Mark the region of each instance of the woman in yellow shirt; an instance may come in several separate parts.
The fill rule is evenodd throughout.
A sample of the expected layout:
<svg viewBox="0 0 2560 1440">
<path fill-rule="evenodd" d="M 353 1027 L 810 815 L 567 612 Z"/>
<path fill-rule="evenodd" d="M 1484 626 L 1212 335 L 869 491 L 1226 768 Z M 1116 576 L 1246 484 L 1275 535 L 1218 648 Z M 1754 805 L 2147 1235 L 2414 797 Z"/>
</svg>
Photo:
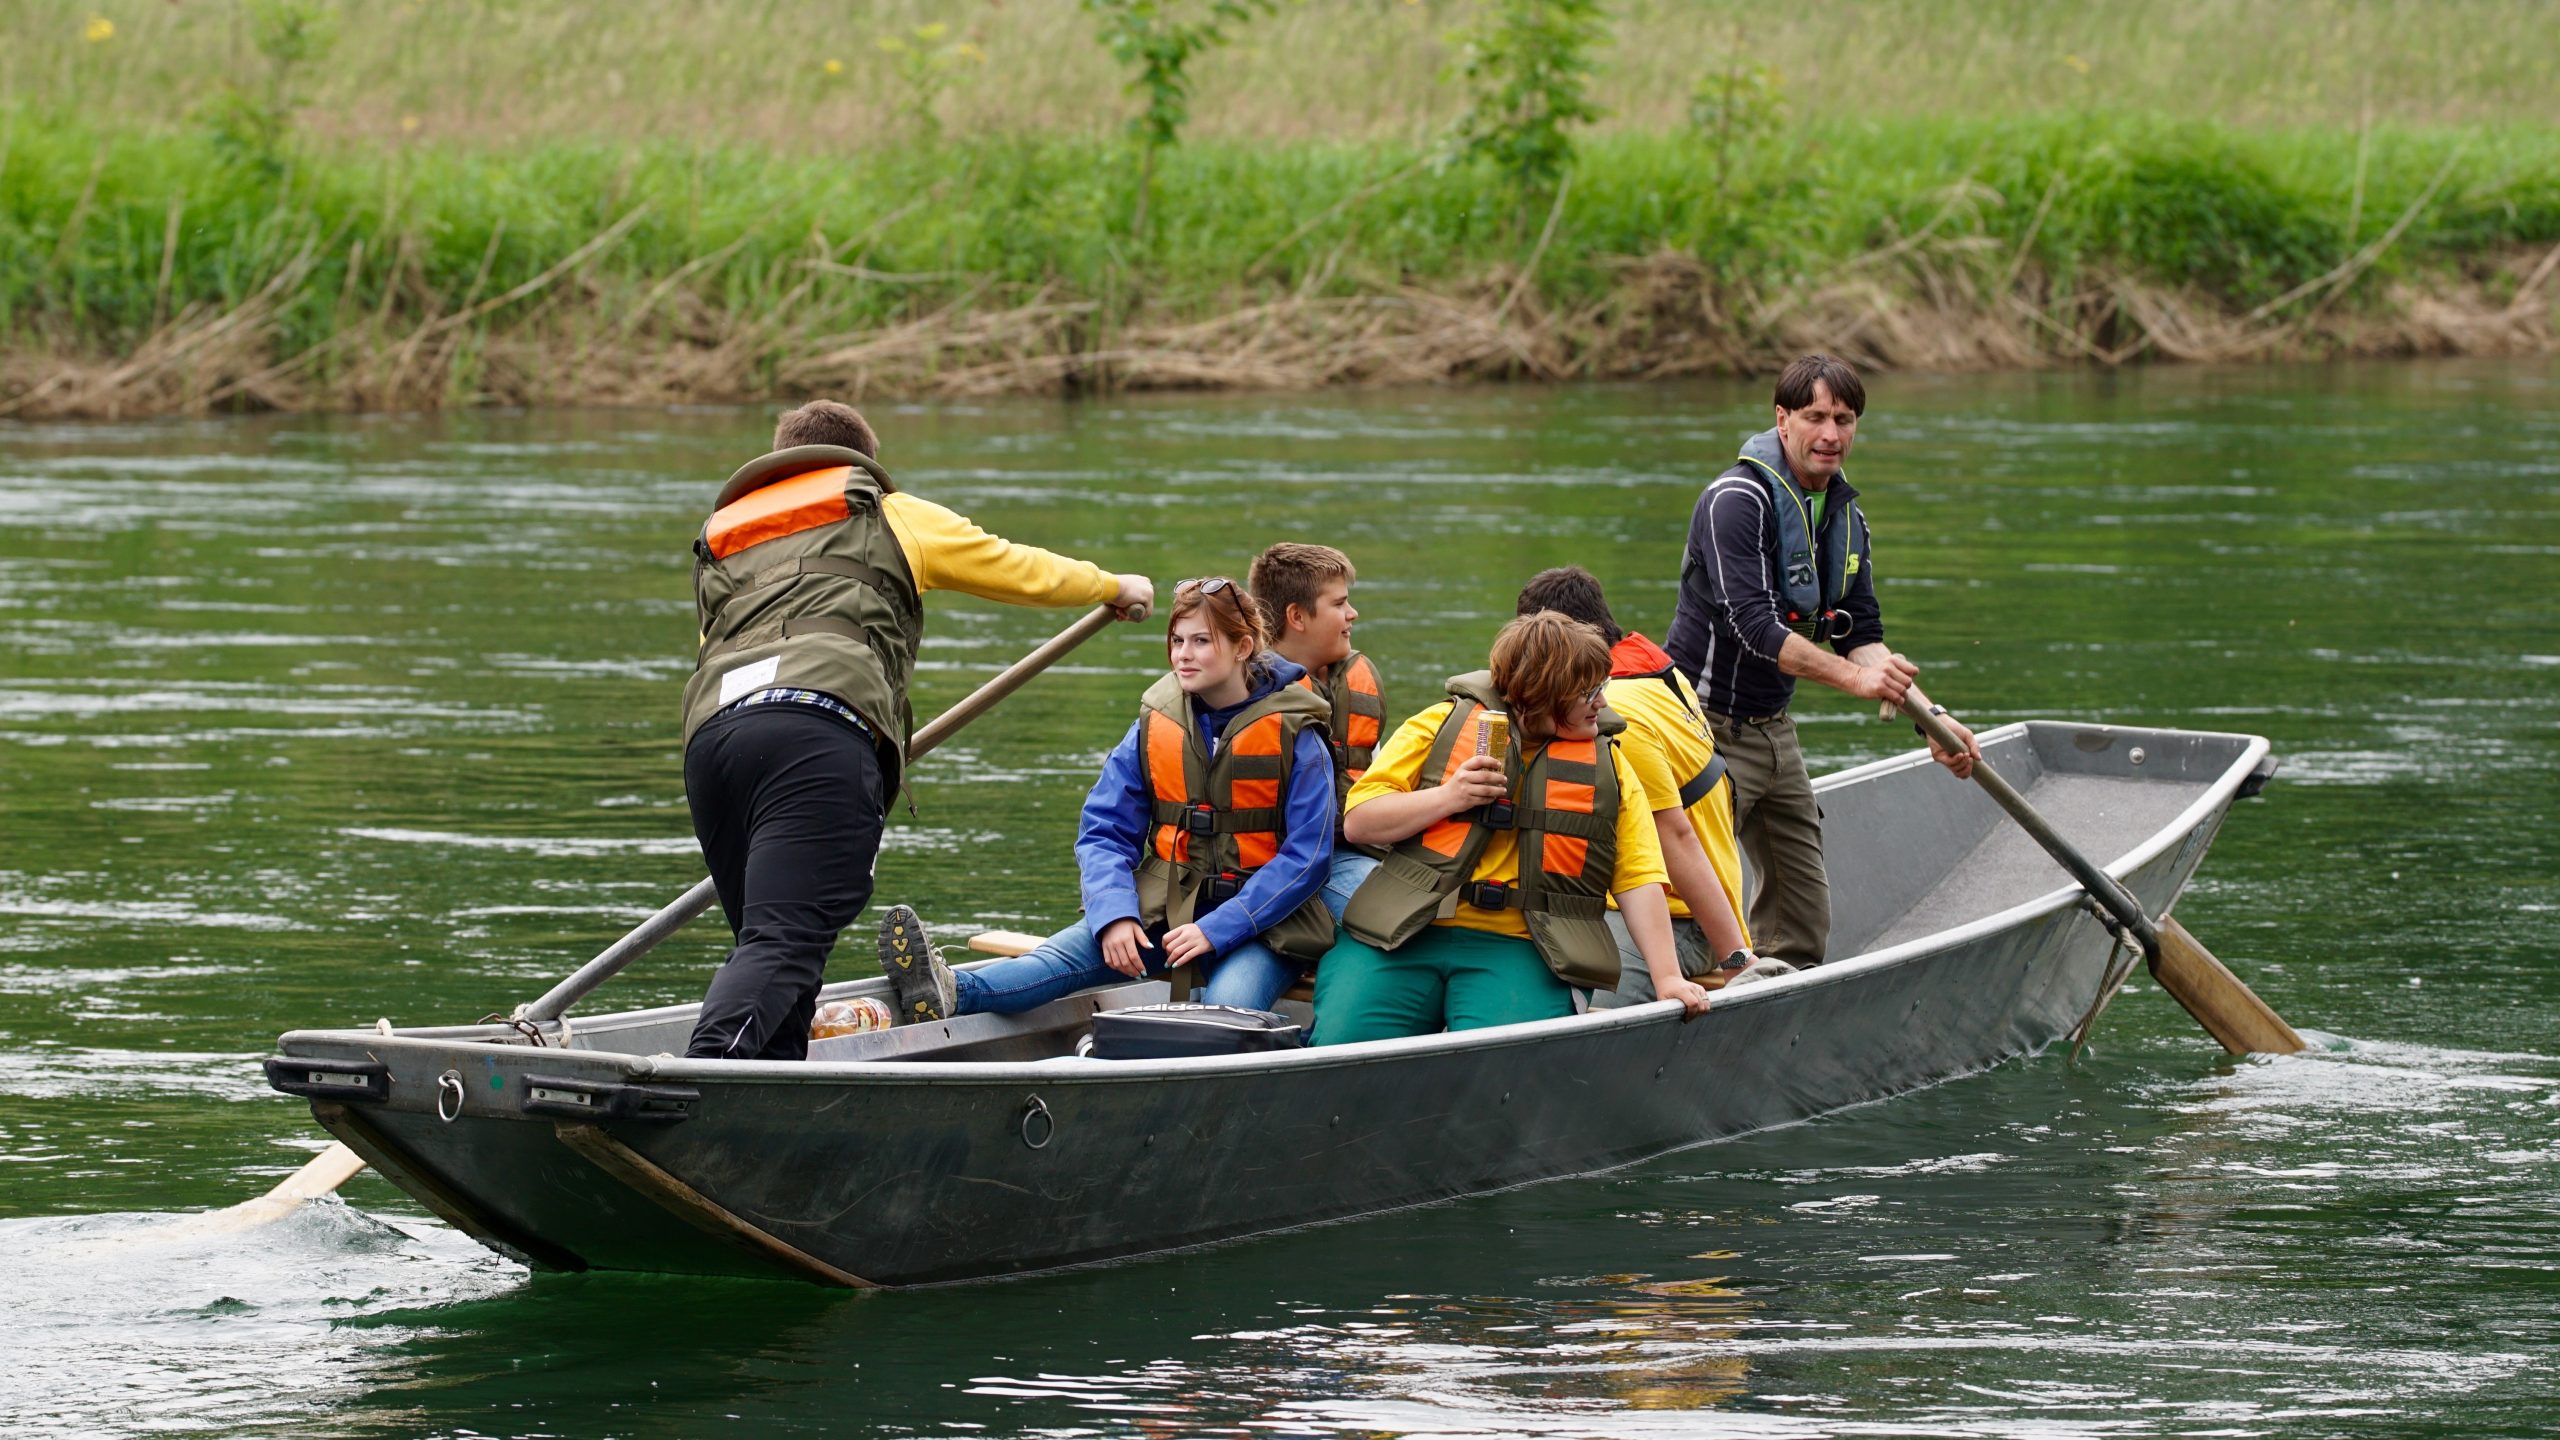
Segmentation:
<svg viewBox="0 0 2560 1440">
<path fill-rule="evenodd" d="M 1702 1014 L 1707 992 L 1681 976 L 1664 896 L 1666 877 L 1642 781 L 1600 727 L 1600 693 L 1609 676 L 1609 649 L 1595 628 L 1550 611 L 1513 620 L 1495 639 L 1488 670 L 1452 678 L 1450 698 L 1403 723 L 1348 795 L 1343 834 L 1354 843 L 1394 847 L 1344 911 L 1346 932 L 1317 970 L 1316 1043 L 1333 1044 L 1553 1018 L 1573 1014 L 1573 988 L 1614 988 L 1620 959 L 1605 918 L 1613 894 L 1659 995 Z"/>
</svg>

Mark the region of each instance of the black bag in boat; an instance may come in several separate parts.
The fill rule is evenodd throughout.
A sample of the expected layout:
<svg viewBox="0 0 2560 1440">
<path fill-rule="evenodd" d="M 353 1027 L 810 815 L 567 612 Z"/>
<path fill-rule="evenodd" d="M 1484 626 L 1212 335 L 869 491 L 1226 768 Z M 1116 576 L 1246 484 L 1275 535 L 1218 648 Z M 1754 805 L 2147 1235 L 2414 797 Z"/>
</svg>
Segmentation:
<svg viewBox="0 0 2560 1440">
<path fill-rule="evenodd" d="M 1279 1013 L 1233 1006 L 1192 1003 L 1172 1003 L 1102 1011 L 1094 1014 L 1089 1056 L 1099 1059 L 1151 1059 L 1255 1053 L 1298 1048 L 1305 1044 L 1301 1023 Z"/>
</svg>

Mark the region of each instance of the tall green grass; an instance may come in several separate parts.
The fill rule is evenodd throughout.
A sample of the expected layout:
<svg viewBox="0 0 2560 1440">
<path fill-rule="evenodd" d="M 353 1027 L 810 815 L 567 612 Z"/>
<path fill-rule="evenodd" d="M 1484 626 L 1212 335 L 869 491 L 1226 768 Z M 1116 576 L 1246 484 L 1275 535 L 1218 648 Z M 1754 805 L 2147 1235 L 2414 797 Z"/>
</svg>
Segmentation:
<svg viewBox="0 0 2560 1440">
<path fill-rule="evenodd" d="M 283 347 L 311 346 L 360 315 L 446 316 L 530 282 L 621 221 L 629 228 L 562 281 L 473 322 L 497 328 L 574 285 L 613 288 L 619 305 L 669 281 L 698 314 L 770 323 L 804 338 L 863 330 L 960 302 L 983 306 L 1040 293 L 1100 303 L 1102 318 L 1200 313 L 1272 293 L 1357 294 L 1407 284 L 1446 286 L 1522 266 L 1532 248 L 1509 198 L 1480 170 L 1423 166 L 1414 148 L 1387 143 L 1189 144 L 1165 156 L 1157 229 L 1143 249 L 1128 240 L 1134 169 L 1115 140 L 996 140 L 818 158 L 751 149 L 557 142 L 499 151 L 428 145 L 385 151 L 304 151 L 278 171 L 242 161 L 200 135 L 17 112 L 0 117 L 0 335 L 127 348 L 190 304 L 237 307 L 305 257 L 278 314 Z M 1534 278 L 1541 298 L 1559 307 L 1600 301 L 1628 258 L 1675 250 L 1758 294 L 1819 283 L 1897 246 L 2006 273 L 2029 266 L 2061 287 L 2091 268 L 2135 275 L 2245 311 L 2324 274 L 2406 216 L 2405 229 L 2358 283 L 2473 264 L 2500 250 L 2560 241 L 2560 131 L 2520 128 L 2249 131 L 2190 121 L 2081 117 L 1804 124 L 1736 158 L 1718 191 L 1698 141 L 1619 133 L 1588 143 Z"/>
</svg>

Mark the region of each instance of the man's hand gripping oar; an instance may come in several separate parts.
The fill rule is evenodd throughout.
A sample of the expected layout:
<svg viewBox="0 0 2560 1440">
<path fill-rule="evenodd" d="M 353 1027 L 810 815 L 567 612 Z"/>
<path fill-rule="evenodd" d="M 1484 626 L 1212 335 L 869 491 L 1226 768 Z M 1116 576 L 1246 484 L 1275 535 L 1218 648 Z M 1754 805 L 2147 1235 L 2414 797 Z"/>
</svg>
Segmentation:
<svg viewBox="0 0 2560 1440">
<path fill-rule="evenodd" d="M 1143 621 L 1151 611 L 1151 592 L 1132 597 L 1124 587 L 1124 602 L 1099 606 L 994 677 L 915 734 L 908 748 L 909 763 L 920 758 L 1115 620 Z M 537 1027 L 559 1021 L 571 1005 L 716 903 L 714 883 L 706 877 L 542 996 L 517 1010 L 515 1019 Z M 197 1227 L 214 1230 L 247 1229 L 286 1217 L 304 1202 L 332 1192 L 365 1167 L 346 1145 L 334 1142 L 311 1161 L 261 1197 L 198 1218 Z"/>
</svg>

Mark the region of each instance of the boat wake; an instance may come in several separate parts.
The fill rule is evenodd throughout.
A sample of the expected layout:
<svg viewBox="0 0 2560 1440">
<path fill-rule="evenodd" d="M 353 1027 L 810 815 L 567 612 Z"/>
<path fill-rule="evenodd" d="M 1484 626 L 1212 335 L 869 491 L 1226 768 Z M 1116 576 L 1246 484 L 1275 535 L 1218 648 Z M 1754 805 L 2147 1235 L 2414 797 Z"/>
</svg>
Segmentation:
<svg viewBox="0 0 2560 1440">
<path fill-rule="evenodd" d="M 11 1358 L 0 1372 L 0 1432 L 15 1437 L 265 1430 L 289 1416 L 305 1416 L 375 1385 L 387 1332 L 341 1323 L 373 1312 L 483 1298 L 520 1287 L 525 1272 L 442 1225 L 371 1216 L 332 1199 L 303 1206 L 283 1221 L 246 1232 L 219 1231 L 194 1214 L 118 1213 L 0 1220 L 0 1351 Z"/>
</svg>

